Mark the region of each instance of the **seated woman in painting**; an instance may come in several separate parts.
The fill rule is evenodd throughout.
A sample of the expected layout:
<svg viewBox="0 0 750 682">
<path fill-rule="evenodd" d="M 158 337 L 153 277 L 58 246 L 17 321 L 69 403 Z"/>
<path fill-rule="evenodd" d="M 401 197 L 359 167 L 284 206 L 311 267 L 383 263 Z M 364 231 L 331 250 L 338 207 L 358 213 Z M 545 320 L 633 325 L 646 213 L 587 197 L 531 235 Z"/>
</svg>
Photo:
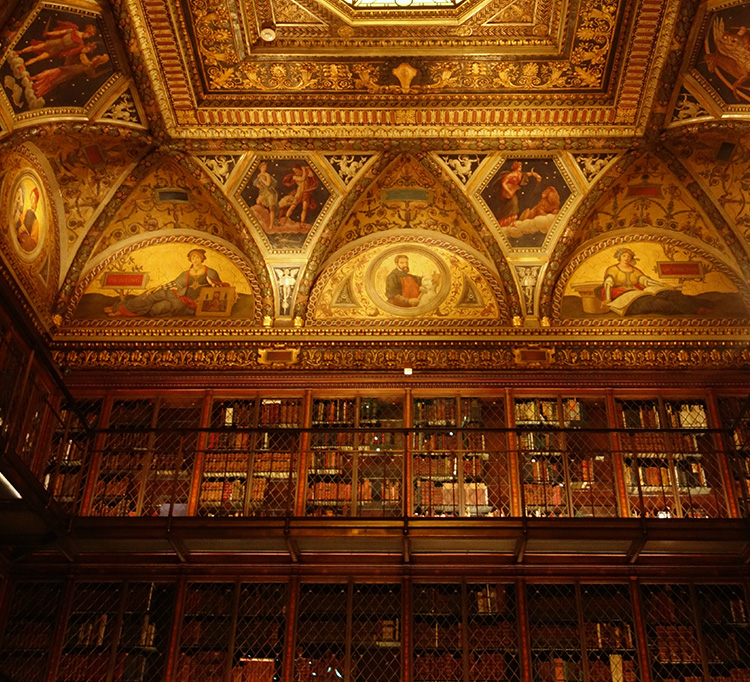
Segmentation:
<svg viewBox="0 0 750 682">
<path fill-rule="evenodd" d="M 205 265 L 206 253 L 204 249 L 193 249 L 187 254 L 192 266 L 179 274 L 174 280 L 119 304 L 104 308 L 104 312 L 111 317 L 125 316 L 130 317 L 144 316 L 149 317 L 178 317 L 194 315 L 201 289 L 207 286 L 230 286 L 222 281 L 217 271 Z"/>
<path fill-rule="evenodd" d="M 627 248 L 619 248 L 614 255 L 618 262 L 606 269 L 601 290 L 601 300 L 609 310 L 622 316 L 654 313 L 666 315 L 685 314 L 704 314 L 710 312 L 713 307 L 711 301 L 700 297 L 687 295 L 676 289 L 649 277 L 633 264 L 636 262 L 635 252 Z"/>
</svg>

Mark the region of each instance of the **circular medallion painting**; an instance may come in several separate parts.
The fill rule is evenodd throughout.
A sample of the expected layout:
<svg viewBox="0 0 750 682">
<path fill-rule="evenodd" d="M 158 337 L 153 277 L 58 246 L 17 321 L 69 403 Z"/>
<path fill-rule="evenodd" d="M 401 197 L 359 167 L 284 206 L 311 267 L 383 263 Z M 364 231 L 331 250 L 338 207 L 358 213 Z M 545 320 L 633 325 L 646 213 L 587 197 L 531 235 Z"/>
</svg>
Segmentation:
<svg viewBox="0 0 750 682">
<path fill-rule="evenodd" d="M 10 212 L 9 217 L 11 239 L 18 255 L 24 260 L 29 262 L 35 260 L 43 249 L 48 223 L 48 212 L 44 193 L 41 183 L 37 177 L 28 171 L 24 171 L 17 178 L 11 192 Z"/>
<path fill-rule="evenodd" d="M 425 247 L 408 245 L 389 249 L 382 253 L 370 264 L 365 274 L 365 285 L 368 295 L 375 304 L 388 313 L 410 317 L 422 315 L 435 309 L 443 302 L 450 290 L 450 271 L 444 261 Z"/>
</svg>

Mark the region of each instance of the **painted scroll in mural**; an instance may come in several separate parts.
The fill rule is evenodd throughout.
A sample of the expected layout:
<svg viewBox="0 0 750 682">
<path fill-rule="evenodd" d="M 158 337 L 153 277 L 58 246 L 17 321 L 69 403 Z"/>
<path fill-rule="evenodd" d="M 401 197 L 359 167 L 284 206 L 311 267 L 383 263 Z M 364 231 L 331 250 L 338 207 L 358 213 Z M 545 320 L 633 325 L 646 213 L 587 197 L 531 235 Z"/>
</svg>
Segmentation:
<svg viewBox="0 0 750 682">
<path fill-rule="evenodd" d="M 251 318 L 253 313 L 252 295 L 249 285 L 234 263 L 225 256 L 208 248 L 173 243 L 146 247 L 131 252 L 111 262 L 85 290 L 75 314 L 77 318 L 122 320 L 172 318 Z"/>
<path fill-rule="evenodd" d="M 44 246 L 48 228 L 48 211 L 43 188 L 38 179 L 29 171 L 24 171 L 16 178 L 11 194 L 12 198 L 9 217 L 11 240 L 17 253 L 22 260 L 30 262 L 38 257 Z"/>
<path fill-rule="evenodd" d="M 302 159 L 276 159 L 274 160 L 262 160 L 246 181 L 240 193 L 250 211 L 262 228 L 272 247 L 279 249 L 300 248 L 303 244 L 330 195 L 311 166 Z"/>
<path fill-rule="evenodd" d="M 747 318 L 748 312 L 736 287 L 726 275 L 716 269 L 714 265 L 678 247 L 649 243 L 636 243 L 628 245 L 607 248 L 585 260 L 575 271 L 566 287 L 561 316 L 574 318 L 587 317 L 605 318 L 648 317 Z"/>
<path fill-rule="evenodd" d="M 99 18 L 64 11 L 43 9 L 9 51 L 0 71 L 0 76 L 5 94 L 16 113 L 36 110 L 46 107 L 83 107 L 114 72 L 114 65 L 103 39 L 103 24 Z"/>
<path fill-rule="evenodd" d="M 696 66 L 714 88 L 727 103 L 750 103 L 750 5 L 745 4 L 716 12 L 713 16 L 704 39 L 704 51 Z"/>
<path fill-rule="evenodd" d="M 562 207 L 570 196 L 571 191 L 551 158 L 510 158 L 501 166 L 482 193 L 482 197 L 497 221 L 497 225 L 514 248 L 540 247 L 554 223 Z"/>
</svg>

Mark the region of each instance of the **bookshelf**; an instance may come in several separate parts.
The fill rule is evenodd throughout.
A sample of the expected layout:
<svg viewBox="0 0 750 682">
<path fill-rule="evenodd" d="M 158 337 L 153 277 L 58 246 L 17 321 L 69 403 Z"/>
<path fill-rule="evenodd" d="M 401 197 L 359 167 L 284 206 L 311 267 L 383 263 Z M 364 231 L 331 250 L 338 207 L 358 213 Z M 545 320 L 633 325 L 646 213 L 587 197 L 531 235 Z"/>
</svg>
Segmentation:
<svg viewBox="0 0 750 682">
<path fill-rule="evenodd" d="M 287 597 L 285 583 L 240 583 L 237 617 L 235 626 L 230 676 L 230 682 L 279 682 L 282 676 L 283 654 L 283 645 L 285 636 Z"/>
<path fill-rule="evenodd" d="M 14 584 L 10 595 L 0 651 L 0 670 L 11 679 L 23 680 L 23 682 L 46 682 L 52 648 L 63 595 L 63 582 L 25 581 L 21 580 Z"/>
<path fill-rule="evenodd" d="M 711 437 L 705 432 L 709 427 L 705 403 L 698 400 L 654 400 L 617 400 L 617 407 L 622 426 L 640 432 L 620 434 L 620 443 L 626 469 L 626 480 L 631 514 L 668 518 L 673 516 L 700 518 L 721 515 L 725 506 L 720 480 L 719 462 Z"/>
<path fill-rule="evenodd" d="M 403 402 L 401 398 L 348 397 L 344 398 L 317 398 L 312 401 L 312 438 L 307 470 L 306 514 L 324 516 L 396 517 L 402 515 L 403 465 Z"/>
<path fill-rule="evenodd" d="M 349 679 L 357 682 L 398 682 L 402 676 L 401 653 L 401 625 L 403 621 L 401 605 L 401 584 L 381 584 L 355 583 L 351 585 L 352 597 L 351 635 L 350 652 L 351 668 L 349 672 Z"/>
<path fill-rule="evenodd" d="M 547 398 L 516 398 L 514 404 L 518 443 L 523 475 L 523 498 L 525 514 L 529 516 L 616 516 L 618 508 L 614 470 L 608 437 L 603 431 L 607 424 L 604 400 L 556 396 Z"/>
<path fill-rule="evenodd" d="M 413 513 L 417 516 L 503 516 L 511 513 L 506 434 L 486 432 L 485 427 L 504 427 L 503 401 L 470 397 L 416 397 L 413 403 L 413 421 L 415 430 L 412 439 Z"/>
<path fill-rule="evenodd" d="M 90 462 L 90 436 L 75 411 L 64 405 L 56 416 L 50 445 L 49 456 L 46 462 L 42 481 L 45 488 L 54 496 L 65 512 L 73 514 L 78 511 L 77 505 L 80 500 L 86 468 Z M 92 428 L 96 429 L 101 411 L 102 400 L 79 400 L 77 406 Z"/>
<path fill-rule="evenodd" d="M 346 662 L 351 652 L 350 632 L 351 628 L 351 605 L 350 584 L 346 583 L 323 584 L 311 583 L 301 583 L 299 595 L 295 657 L 293 678 L 295 682 L 334 682 L 348 678 L 349 669 Z"/>
<path fill-rule="evenodd" d="M 466 587 L 467 599 L 467 627 L 468 681 L 473 682 L 514 682 L 522 678 L 519 664 L 516 592 L 514 585 L 498 583 L 467 583 Z"/>
<path fill-rule="evenodd" d="M 696 682 L 704 677 L 705 671 L 703 663 L 696 615 L 694 587 L 686 584 L 641 585 L 641 591 L 650 661 L 651 676 L 654 682 L 673 680 L 679 682 Z"/>
<path fill-rule="evenodd" d="M 225 679 L 230 662 L 230 645 L 233 628 L 237 589 L 236 582 L 212 583 L 189 582 L 185 593 L 184 612 L 180 629 L 179 641 L 173 678 L 177 682 L 199 682 L 210 679 Z"/>
<path fill-rule="evenodd" d="M 293 510 L 298 467 L 299 431 L 302 421 L 301 398 L 258 397 L 249 399 L 215 400 L 212 405 L 210 427 L 205 448 L 198 513 L 203 516 L 280 516 Z"/>
<path fill-rule="evenodd" d="M 629 589 L 628 585 L 596 584 L 581 584 L 580 589 L 581 612 L 583 621 L 584 643 L 586 658 L 586 665 L 589 682 L 636 682 L 639 678 L 639 663 L 636 647 L 636 636 Z"/>
<path fill-rule="evenodd" d="M 85 682 L 96 679 L 106 679 L 112 663 L 113 645 L 120 600 L 121 583 L 78 583 L 74 590 L 71 610 L 66 623 L 64 643 L 58 666 L 57 679 L 61 682 Z"/>
<path fill-rule="evenodd" d="M 750 516 L 750 399 L 737 397 L 723 397 L 718 400 L 718 405 L 721 417 L 722 425 L 725 429 L 731 429 L 731 434 L 727 437 L 724 445 L 727 453 L 736 496 L 738 502 L 740 514 L 745 517 Z"/>
<path fill-rule="evenodd" d="M 412 669 L 414 682 L 433 682 L 439 680 L 464 680 L 466 663 L 462 633 L 464 629 L 462 587 L 460 583 L 451 584 L 416 584 L 413 588 L 413 609 L 412 613 L 413 649 Z"/>
<path fill-rule="evenodd" d="M 174 612 L 176 591 L 174 583 L 132 582 L 125 586 L 123 598 L 119 640 L 116 649 L 114 682 L 158 682 L 163 679 L 169 652 L 169 638 Z"/>
<path fill-rule="evenodd" d="M 117 399 L 113 402 L 102 452 L 99 459 L 90 514 L 96 516 L 139 516 L 139 504 L 143 475 L 152 441 L 157 412 L 155 400 L 141 399 L 129 400 Z"/>
<path fill-rule="evenodd" d="M 695 589 L 701 617 L 701 627 L 707 666 L 710 678 L 716 682 L 737 682 L 750 680 L 750 624 L 748 620 L 747 595 L 743 585 L 737 584 L 698 584 Z"/>
<path fill-rule="evenodd" d="M 584 664 L 577 599 L 577 585 L 569 583 L 564 584 L 527 584 L 528 619 L 533 677 L 538 682 L 575 682 L 584 680 Z"/>
</svg>

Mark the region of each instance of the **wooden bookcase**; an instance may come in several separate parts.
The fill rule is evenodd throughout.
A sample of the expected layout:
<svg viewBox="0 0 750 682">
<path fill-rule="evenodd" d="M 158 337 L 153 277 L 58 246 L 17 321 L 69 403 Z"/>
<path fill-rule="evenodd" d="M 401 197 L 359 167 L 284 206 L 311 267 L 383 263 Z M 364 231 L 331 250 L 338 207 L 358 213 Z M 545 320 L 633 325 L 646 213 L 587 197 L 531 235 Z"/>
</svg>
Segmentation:
<svg viewBox="0 0 750 682">
<path fill-rule="evenodd" d="M 253 515 L 276 516 L 293 512 L 295 496 L 300 445 L 298 428 L 302 425 L 302 398 L 257 397 L 250 399 L 215 399 L 212 404 L 210 427 L 204 453 L 198 514 L 204 516 L 248 516 Z"/>
<path fill-rule="evenodd" d="M 318 516 L 361 516 L 397 517 L 402 515 L 404 439 L 401 430 L 403 426 L 403 401 L 401 397 L 395 398 L 356 397 L 352 398 L 315 398 L 312 402 L 312 425 L 311 448 L 307 469 L 306 514 Z"/>
<path fill-rule="evenodd" d="M 3 636 L 0 651 L 0 670 L 11 679 L 15 677 L 26 682 L 45 682 L 51 662 L 57 627 L 63 601 L 64 584 L 60 582 L 19 581 L 12 585 L 9 595 L 7 612 L 2 630 Z"/>
<path fill-rule="evenodd" d="M 713 440 L 706 432 L 709 426 L 705 402 L 698 400 L 668 400 L 657 398 L 650 400 L 617 400 L 618 419 L 622 428 L 635 431 L 620 435 L 620 445 L 626 468 L 628 498 L 631 514 L 668 518 L 673 516 L 701 518 L 722 515 L 726 505 L 721 479 L 719 459 L 716 455 Z"/>
<path fill-rule="evenodd" d="M 71 514 L 77 514 L 87 470 L 91 463 L 92 442 L 77 413 L 64 406 L 56 416 L 50 446 L 49 456 L 45 464 L 42 481 L 45 488 L 53 495 L 64 511 Z M 102 406 L 102 399 L 78 401 L 77 406 L 92 428 L 97 428 Z"/>
<path fill-rule="evenodd" d="M 730 473 L 739 507 L 739 513 L 745 517 L 750 516 L 750 399 L 736 397 L 725 397 L 719 399 L 718 404 L 722 425 L 727 429 L 732 429 L 724 445 L 727 453 Z"/>
<path fill-rule="evenodd" d="M 416 516 L 505 516 L 511 513 L 510 467 L 506 434 L 483 430 L 505 426 L 504 403 L 500 398 L 452 397 L 415 397 L 413 403 L 413 432 L 411 449 L 413 484 L 412 514 Z"/>
<path fill-rule="evenodd" d="M 608 436 L 602 431 L 606 426 L 606 411 L 603 399 L 584 399 L 559 395 L 547 398 L 516 398 L 514 403 L 515 417 L 523 477 L 523 497 L 526 516 L 616 516 L 618 508 L 616 483 Z"/>
</svg>

